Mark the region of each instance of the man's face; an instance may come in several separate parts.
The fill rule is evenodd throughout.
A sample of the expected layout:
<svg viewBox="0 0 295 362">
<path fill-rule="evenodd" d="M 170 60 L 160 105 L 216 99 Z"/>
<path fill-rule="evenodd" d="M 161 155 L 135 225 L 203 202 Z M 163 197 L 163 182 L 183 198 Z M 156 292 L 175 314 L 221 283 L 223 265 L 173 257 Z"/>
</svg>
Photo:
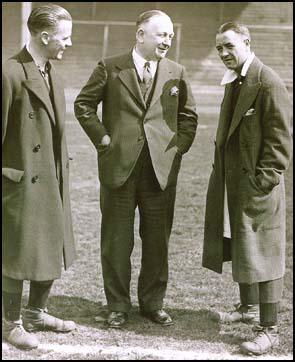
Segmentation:
<svg viewBox="0 0 295 362">
<path fill-rule="evenodd" d="M 137 33 L 137 40 L 139 44 L 140 50 L 143 56 L 147 60 L 158 60 L 165 57 L 171 45 L 174 34 L 173 29 L 173 25 L 171 21 L 168 16 L 157 15 L 150 18 L 148 22 L 143 24 L 140 28 Z"/>
<path fill-rule="evenodd" d="M 245 38 L 242 34 L 237 33 L 232 30 L 229 30 L 221 34 L 216 34 L 216 48 L 221 59 L 225 65 L 229 69 L 235 70 L 237 71 L 241 69 L 245 61 L 250 53 L 250 47 L 249 40 Z"/>
<path fill-rule="evenodd" d="M 71 38 L 72 32 L 72 22 L 67 20 L 61 20 L 58 25 L 55 31 L 48 31 L 48 42 L 46 48 L 47 54 L 47 58 L 50 59 L 62 60 L 63 54 L 66 48 L 72 46 Z"/>
</svg>

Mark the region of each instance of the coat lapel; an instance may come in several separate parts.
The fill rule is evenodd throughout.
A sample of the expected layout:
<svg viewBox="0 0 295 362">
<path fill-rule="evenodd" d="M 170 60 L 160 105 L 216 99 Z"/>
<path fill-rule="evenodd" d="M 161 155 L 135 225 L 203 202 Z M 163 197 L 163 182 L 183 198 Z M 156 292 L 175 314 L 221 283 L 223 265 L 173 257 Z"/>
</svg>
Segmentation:
<svg viewBox="0 0 295 362">
<path fill-rule="evenodd" d="M 53 123 L 55 124 L 55 116 L 54 112 L 50 98 L 48 89 L 43 78 L 29 53 L 27 51 L 25 47 L 20 54 L 20 59 L 23 65 L 26 75 L 27 79 L 23 82 L 26 88 L 30 90 L 44 105 Z"/>
<path fill-rule="evenodd" d="M 262 67 L 262 63 L 255 57 L 248 71 L 245 80 L 242 86 L 235 110 L 233 116 L 230 128 L 228 133 L 227 142 L 239 124 L 242 118 L 246 111 L 250 108 L 254 101 L 256 97 L 261 86 L 261 82 L 259 81 L 259 77 L 260 71 Z"/>
<path fill-rule="evenodd" d="M 156 82 L 153 94 L 152 95 L 150 106 L 152 107 L 152 106 L 162 94 L 165 83 L 170 79 L 170 75 L 168 75 L 172 72 L 168 69 L 167 65 L 167 61 L 165 58 L 160 61 L 159 60 L 158 66 Z"/>
<path fill-rule="evenodd" d="M 226 85 L 225 90 L 224 97 L 222 102 L 219 121 L 219 125 L 217 131 L 216 138 L 216 142 L 218 145 L 222 145 L 225 143 L 227 135 L 228 135 L 228 127 L 230 120 L 229 121 L 228 116 L 230 113 L 231 101 L 232 89 L 230 85 Z"/>
<path fill-rule="evenodd" d="M 146 108 L 146 105 L 142 95 L 138 80 L 135 66 L 132 59 L 132 53 L 128 53 L 128 54 L 121 62 L 117 64 L 117 68 L 121 69 L 118 76 L 123 83 L 127 88 L 133 95 L 140 104 L 142 107 Z"/>
<path fill-rule="evenodd" d="M 65 98 L 64 94 L 63 87 L 54 68 L 52 64 L 51 65 L 50 75 L 51 79 L 51 88 L 53 97 L 53 101 L 55 109 L 55 118 L 57 126 L 59 130 L 60 135 L 62 135 L 64 129 L 65 109 Z"/>
</svg>

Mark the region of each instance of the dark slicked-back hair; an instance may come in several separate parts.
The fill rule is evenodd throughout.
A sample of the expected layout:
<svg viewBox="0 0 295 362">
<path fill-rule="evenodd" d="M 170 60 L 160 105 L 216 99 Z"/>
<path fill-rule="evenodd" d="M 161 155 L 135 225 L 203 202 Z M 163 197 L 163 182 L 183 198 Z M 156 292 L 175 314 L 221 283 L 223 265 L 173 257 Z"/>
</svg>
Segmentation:
<svg viewBox="0 0 295 362">
<path fill-rule="evenodd" d="M 136 24 L 137 30 L 139 26 L 144 23 L 147 23 L 150 19 L 151 18 L 155 16 L 166 16 L 169 18 L 170 18 L 167 14 L 160 10 L 150 10 L 145 12 L 141 14 L 140 14 L 137 20 Z"/>
<path fill-rule="evenodd" d="M 57 28 L 59 21 L 64 20 L 72 21 L 72 18 L 68 11 L 61 7 L 57 5 L 53 4 L 45 4 L 47 5 L 42 5 L 33 9 L 28 19 L 27 24 L 29 30 L 32 35 L 44 30 L 53 30 L 53 31 Z"/>
<path fill-rule="evenodd" d="M 231 30 L 246 37 L 249 41 L 251 40 L 250 37 L 250 33 L 248 29 L 245 25 L 234 22 L 227 22 L 219 27 L 217 31 L 217 34 L 221 34 L 229 30 Z"/>
</svg>

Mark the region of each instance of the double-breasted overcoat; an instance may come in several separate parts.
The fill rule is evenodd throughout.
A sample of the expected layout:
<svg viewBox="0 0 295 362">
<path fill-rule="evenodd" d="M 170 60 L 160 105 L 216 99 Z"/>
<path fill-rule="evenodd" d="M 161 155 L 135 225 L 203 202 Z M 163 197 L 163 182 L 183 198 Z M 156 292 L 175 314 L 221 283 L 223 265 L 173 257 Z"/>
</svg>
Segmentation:
<svg viewBox="0 0 295 362">
<path fill-rule="evenodd" d="M 232 84 L 227 84 L 221 109 L 215 144 L 215 149 L 213 169 L 209 181 L 206 204 L 203 257 L 202 262 L 203 266 L 221 274 L 223 262 L 228 259 L 228 255 L 224 255 L 223 222 L 225 181 L 228 197 L 228 204 L 231 232 L 231 253 L 233 280 L 242 283 L 251 283 L 277 279 L 283 276 L 285 268 L 285 201 L 284 172 L 288 167 L 291 156 L 291 135 L 290 131 L 291 107 L 288 93 L 282 81 L 276 73 L 255 57 L 248 70 L 242 86 L 232 119 L 228 119 L 230 113 Z"/>
<path fill-rule="evenodd" d="M 26 280 L 52 280 L 60 277 L 62 265 L 68 268 L 72 263 L 75 257 L 75 249 L 72 226 L 69 191 L 69 159 L 67 149 L 65 131 L 65 100 L 63 88 L 52 64 L 49 72 L 52 94 L 52 102 L 47 87 L 43 78 L 28 51 L 24 48 L 20 53 L 6 61 L 2 68 L 2 212 L 2 274 L 13 279 Z"/>
</svg>

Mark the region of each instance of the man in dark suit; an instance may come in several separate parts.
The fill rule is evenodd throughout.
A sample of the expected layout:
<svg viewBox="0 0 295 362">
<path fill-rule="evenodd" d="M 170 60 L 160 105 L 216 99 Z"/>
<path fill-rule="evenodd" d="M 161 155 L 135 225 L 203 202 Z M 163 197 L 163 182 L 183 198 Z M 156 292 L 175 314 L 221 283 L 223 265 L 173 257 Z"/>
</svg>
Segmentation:
<svg viewBox="0 0 295 362">
<path fill-rule="evenodd" d="M 141 269 L 138 284 L 138 293 L 140 313 L 155 322 L 165 326 L 173 323 L 172 318 L 162 308 L 168 280 L 168 245 L 173 218 L 177 178 L 183 153 L 188 151 L 194 139 L 197 126 L 197 116 L 195 112 L 195 104 L 183 66 L 164 58 L 171 45 L 174 34 L 172 20 L 160 10 L 151 10 L 140 15 L 137 23 L 136 44 L 132 51 L 126 54 L 107 58 L 100 61 L 75 101 L 75 115 L 97 150 L 101 190 L 100 199 L 102 216 L 101 235 L 101 252 L 104 286 L 109 310 L 108 325 L 114 328 L 120 328 L 125 324 L 131 305 L 129 292 L 131 273 L 130 257 L 134 246 L 134 218 L 136 206 L 140 216 L 140 234 L 142 241 L 142 252 Z M 102 122 L 97 118 L 97 106 L 102 100 Z"/>
<path fill-rule="evenodd" d="M 253 341 L 242 343 L 241 348 L 243 352 L 251 354 L 263 354 L 278 343 L 278 304 L 282 296 L 283 278 L 285 267 L 285 202 L 284 173 L 289 164 L 291 156 L 291 136 L 290 131 L 291 107 L 288 93 L 281 79 L 272 69 L 264 65 L 250 50 L 250 35 L 248 29 L 243 25 L 230 22 L 220 26 L 216 36 L 216 48 L 227 69 L 222 82 L 225 87 L 225 95 L 222 103 L 215 145 L 214 165 L 209 182 L 206 205 L 203 266 L 221 274 L 223 261 L 232 260 L 233 280 L 239 283 L 241 303 L 231 312 L 216 312 L 215 317 L 221 322 L 231 323 L 238 322 L 260 322 L 260 326 L 254 327 L 257 334 Z"/>
<path fill-rule="evenodd" d="M 56 5 L 43 5 L 32 10 L 27 23 L 31 34 L 30 42 L 19 53 L 5 62 L 2 73 L 2 207 L 3 211 L 2 222 L 2 271 L 4 322 L 3 339 L 19 348 L 28 349 L 37 348 L 38 339 L 27 331 L 49 330 L 57 332 L 69 332 L 75 328 L 75 323 L 55 318 L 47 313 L 46 302 L 54 279 L 60 278 L 62 265 L 67 269 L 72 263 L 75 257 L 75 249 L 72 226 L 69 193 L 69 162 L 65 134 L 65 102 L 63 89 L 59 79 L 49 59 L 61 60 L 64 50 L 71 45 L 72 21 L 70 14 L 64 9 Z M 30 280 L 30 289 L 28 305 L 21 316 L 21 304 L 23 280 Z"/>
</svg>

